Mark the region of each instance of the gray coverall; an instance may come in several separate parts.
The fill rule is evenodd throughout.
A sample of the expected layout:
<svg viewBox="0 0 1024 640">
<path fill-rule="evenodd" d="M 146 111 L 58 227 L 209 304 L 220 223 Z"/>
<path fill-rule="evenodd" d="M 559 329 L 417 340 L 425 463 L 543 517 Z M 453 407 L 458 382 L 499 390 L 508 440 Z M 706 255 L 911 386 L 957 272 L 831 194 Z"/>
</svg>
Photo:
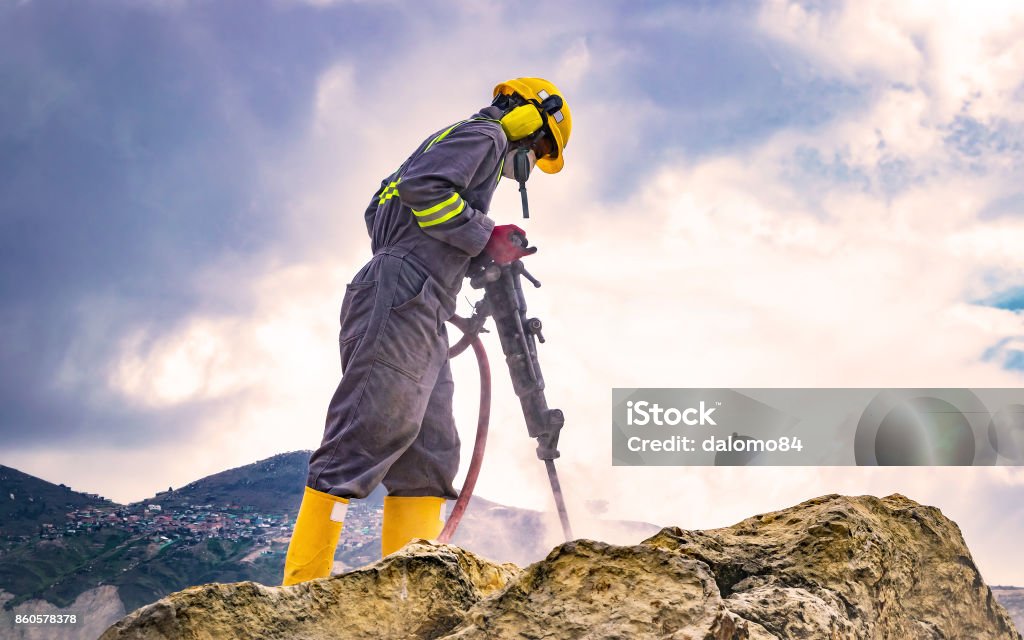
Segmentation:
<svg viewBox="0 0 1024 640">
<path fill-rule="evenodd" d="M 364 214 L 374 256 L 348 284 L 341 309 L 340 351 L 343 376 L 329 404 L 323 441 L 309 461 L 308 487 L 344 498 L 364 498 L 382 481 L 392 496 L 437 496 L 452 499 L 458 496 L 452 484 L 459 462 L 459 439 L 452 413 L 453 382 L 447 356 L 448 340 L 444 322 L 454 314 L 456 299 L 471 258 L 483 251 L 495 222 L 486 216 L 509 143 L 498 121 L 502 111 L 488 106 L 470 119 L 430 136 L 394 173 L 383 180 Z"/>
</svg>

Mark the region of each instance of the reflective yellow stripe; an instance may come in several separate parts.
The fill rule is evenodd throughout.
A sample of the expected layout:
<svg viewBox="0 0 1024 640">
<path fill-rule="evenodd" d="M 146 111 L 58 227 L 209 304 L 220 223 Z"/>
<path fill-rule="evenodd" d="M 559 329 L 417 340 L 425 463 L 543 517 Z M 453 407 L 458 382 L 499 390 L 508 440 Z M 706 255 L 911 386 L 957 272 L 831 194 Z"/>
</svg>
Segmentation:
<svg viewBox="0 0 1024 640">
<path fill-rule="evenodd" d="M 449 135 L 454 129 L 463 124 L 474 121 L 483 121 L 492 122 L 500 124 L 499 120 L 488 118 L 473 118 L 468 120 L 464 120 L 454 124 L 432 140 L 424 150 L 424 153 L 431 148 L 434 144 L 439 142 Z"/>
<path fill-rule="evenodd" d="M 458 193 L 454 193 L 451 197 L 425 210 L 413 212 L 417 219 L 417 224 L 421 227 L 430 227 L 445 222 L 458 215 L 467 207 L 465 202 Z"/>
<path fill-rule="evenodd" d="M 424 150 L 424 153 L 430 149 L 435 143 L 439 142 L 445 138 L 449 133 L 457 127 L 464 123 L 469 122 L 469 120 L 465 120 L 457 123 L 453 125 L 433 139 Z"/>
<path fill-rule="evenodd" d="M 450 205 L 460 199 L 460 195 L 456 192 L 452 196 L 441 202 L 425 210 L 421 210 L 419 211 L 413 210 L 414 215 L 418 217 L 423 217 L 428 216 Z"/>
<path fill-rule="evenodd" d="M 466 205 L 465 201 L 461 201 L 457 208 L 441 217 L 427 222 L 418 221 L 420 227 L 427 227 L 443 223 L 460 214 L 464 209 Z"/>
<path fill-rule="evenodd" d="M 401 181 L 399 180 L 390 182 L 382 191 L 378 200 L 378 204 L 382 204 L 391 198 L 398 194 L 397 189 L 397 184 Z"/>
</svg>

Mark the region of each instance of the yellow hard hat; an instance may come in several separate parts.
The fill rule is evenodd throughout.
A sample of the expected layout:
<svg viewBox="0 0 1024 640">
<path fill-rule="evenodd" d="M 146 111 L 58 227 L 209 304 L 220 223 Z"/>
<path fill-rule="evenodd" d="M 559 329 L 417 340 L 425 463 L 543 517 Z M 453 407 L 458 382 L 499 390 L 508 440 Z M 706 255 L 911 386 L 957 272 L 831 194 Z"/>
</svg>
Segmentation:
<svg viewBox="0 0 1024 640">
<path fill-rule="evenodd" d="M 557 148 L 554 157 L 546 156 L 537 160 L 537 167 L 546 173 L 551 174 L 559 172 L 564 164 L 563 151 L 568 142 L 572 127 L 571 113 L 568 105 L 563 97 L 561 109 L 551 114 L 547 114 L 546 121 Z M 539 104 L 550 96 L 562 97 L 556 86 L 548 81 L 540 78 L 522 77 L 509 80 L 496 86 L 494 90 L 494 98 L 501 94 L 507 95 L 516 94 L 527 100 L 534 101 Z"/>
</svg>

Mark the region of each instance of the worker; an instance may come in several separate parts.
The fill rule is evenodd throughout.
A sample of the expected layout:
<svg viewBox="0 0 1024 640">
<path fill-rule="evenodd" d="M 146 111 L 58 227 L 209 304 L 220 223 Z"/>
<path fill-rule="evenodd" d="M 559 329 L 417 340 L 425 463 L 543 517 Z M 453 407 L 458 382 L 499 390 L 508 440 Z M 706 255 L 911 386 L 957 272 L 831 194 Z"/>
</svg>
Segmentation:
<svg viewBox="0 0 1024 640">
<path fill-rule="evenodd" d="M 342 378 L 330 402 L 322 442 L 310 459 L 307 481 L 286 558 L 283 585 L 329 576 L 350 499 L 364 498 L 382 481 L 386 489 L 382 529 L 382 555 L 388 555 L 415 538 L 435 539 L 442 530 L 444 501 L 458 497 L 452 483 L 459 464 L 460 443 L 452 412 L 453 382 L 447 354 L 448 344 L 445 322 L 454 315 L 457 296 L 471 260 L 483 251 L 498 264 L 507 264 L 532 252 L 514 241 L 513 234 L 523 232 L 514 225 L 496 225 L 487 214 L 494 190 L 503 175 L 521 180 L 525 162 L 550 174 L 561 171 L 572 122 L 570 112 L 557 87 L 544 79 L 523 77 L 497 85 L 492 103 L 470 118 L 442 129 L 425 139 L 395 172 L 384 179 L 364 213 L 373 255 L 347 286 L 341 309 L 340 347 Z"/>
</svg>

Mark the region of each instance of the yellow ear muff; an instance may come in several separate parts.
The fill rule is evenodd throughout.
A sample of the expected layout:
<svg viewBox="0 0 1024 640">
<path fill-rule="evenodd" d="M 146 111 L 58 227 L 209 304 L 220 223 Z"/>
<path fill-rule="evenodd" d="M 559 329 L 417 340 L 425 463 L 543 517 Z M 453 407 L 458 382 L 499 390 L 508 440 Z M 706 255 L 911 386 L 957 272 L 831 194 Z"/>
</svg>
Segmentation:
<svg viewBox="0 0 1024 640">
<path fill-rule="evenodd" d="M 500 123 L 509 140 L 516 141 L 527 137 L 535 132 L 543 126 L 543 118 L 534 104 L 527 104 L 517 107 L 501 118 Z"/>
</svg>

